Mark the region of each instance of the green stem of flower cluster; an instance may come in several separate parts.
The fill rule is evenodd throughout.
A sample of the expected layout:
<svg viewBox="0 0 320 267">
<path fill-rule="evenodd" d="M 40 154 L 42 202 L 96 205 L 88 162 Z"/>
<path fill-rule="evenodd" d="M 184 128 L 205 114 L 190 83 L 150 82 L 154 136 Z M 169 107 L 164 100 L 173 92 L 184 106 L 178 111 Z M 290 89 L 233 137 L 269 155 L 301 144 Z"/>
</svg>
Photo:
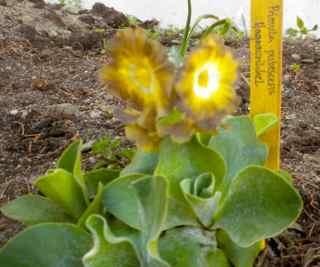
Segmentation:
<svg viewBox="0 0 320 267">
<path fill-rule="evenodd" d="M 216 16 L 211 14 L 207 14 L 199 16 L 191 28 L 192 9 L 192 7 L 191 0 L 188 0 L 188 14 L 185 28 L 184 33 L 183 41 L 180 50 L 180 56 L 183 57 L 184 57 L 187 51 L 192 35 L 196 29 L 199 25 L 202 20 L 208 19 L 217 20 L 219 23 L 219 17 Z"/>
<path fill-rule="evenodd" d="M 192 14 L 192 7 L 191 0 L 187 0 L 188 2 L 188 14 L 185 28 L 184 33 L 183 41 L 180 50 L 180 56 L 183 58 L 187 50 L 188 44 L 188 38 L 190 30 Z"/>
</svg>

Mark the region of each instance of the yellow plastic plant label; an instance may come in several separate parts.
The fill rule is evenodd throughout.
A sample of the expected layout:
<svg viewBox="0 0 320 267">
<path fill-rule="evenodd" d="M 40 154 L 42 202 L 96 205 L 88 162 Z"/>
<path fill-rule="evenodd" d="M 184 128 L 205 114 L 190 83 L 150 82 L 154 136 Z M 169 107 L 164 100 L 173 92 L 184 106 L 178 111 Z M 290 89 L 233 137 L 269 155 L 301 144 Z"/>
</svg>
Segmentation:
<svg viewBox="0 0 320 267">
<path fill-rule="evenodd" d="M 283 4 L 283 0 L 251 0 L 251 42 L 250 46 L 251 52 L 251 56 L 250 103 L 250 112 L 252 116 L 262 113 L 273 113 L 278 116 L 280 122 L 281 112 L 281 100 L 282 78 L 282 38 Z M 269 146 L 269 157 L 267 162 L 267 166 L 273 169 L 279 169 L 280 165 L 280 123 L 275 127 L 262 136 L 262 140 Z"/>
</svg>

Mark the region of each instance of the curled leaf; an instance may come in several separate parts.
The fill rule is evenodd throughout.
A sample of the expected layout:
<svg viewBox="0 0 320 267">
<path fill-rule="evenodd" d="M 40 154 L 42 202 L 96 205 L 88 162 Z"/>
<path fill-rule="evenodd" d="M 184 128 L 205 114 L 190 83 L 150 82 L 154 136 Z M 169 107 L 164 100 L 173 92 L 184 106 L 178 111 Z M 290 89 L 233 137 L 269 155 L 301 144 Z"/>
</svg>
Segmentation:
<svg viewBox="0 0 320 267">
<path fill-rule="evenodd" d="M 83 258 L 84 267 L 135 267 L 139 266 L 139 263 L 133 247 L 131 243 L 130 239 L 122 237 L 118 237 L 113 234 L 105 218 L 101 216 L 97 215 L 92 215 L 87 220 L 86 224 L 91 233 L 92 233 L 94 244 L 92 248 Z"/>
<path fill-rule="evenodd" d="M 214 176 L 210 174 L 203 174 L 199 176 L 194 180 L 188 179 L 183 180 L 180 184 L 183 193 L 186 200 L 192 208 L 195 213 L 202 224 L 208 227 L 212 224 L 214 214 L 217 209 L 221 194 L 218 191 L 215 195 L 214 188 Z"/>
</svg>

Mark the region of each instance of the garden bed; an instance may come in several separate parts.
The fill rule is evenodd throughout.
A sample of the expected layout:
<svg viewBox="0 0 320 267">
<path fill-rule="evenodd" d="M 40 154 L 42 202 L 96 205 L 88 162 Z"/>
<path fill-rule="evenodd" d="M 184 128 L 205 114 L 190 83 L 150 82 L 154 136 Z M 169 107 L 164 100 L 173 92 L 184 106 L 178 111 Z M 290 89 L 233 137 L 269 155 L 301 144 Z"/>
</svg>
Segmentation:
<svg viewBox="0 0 320 267">
<path fill-rule="evenodd" d="M 91 142 L 107 134 L 121 137 L 125 145 L 129 143 L 124 139 L 123 126 L 112 114 L 113 109 L 123 104 L 103 90 L 97 80 L 97 71 L 108 58 L 105 45 L 116 29 L 130 24 L 124 15 L 114 10 L 97 5 L 93 10 L 73 14 L 62 10 L 60 6 L 45 4 L 41 1 L 0 1 L 0 184 L 0 205 L 32 190 L 32 180 L 50 168 L 61 152 L 72 139 L 80 135 L 87 142 Z M 320 79 L 320 40 L 306 39 L 304 40 L 286 40 L 284 46 L 284 72 L 282 138 L 282 167 L 294 174 L 295 183 L 303 197 L 305 205 L 303 214 L 295 226 L 278 237 L 269 240 L 267 248 L 259 258 L 257 266 L 297 266 L 311 267 L 320 266 Z M 241 62 L 241 73 L 237 89 L 242 100 L 239 112 L 243 113 L 248 111 L 249 51 L 247 40 L 228 42 Z M 0 245 L 2 245 L 23 227 L 0 214 Z M 86 165 L 91 166 L 97 160 L 87 151 L 84 156 Z M 169 45 L 176 42 L 175 36 L 160 36 L 164 44 Z M 147 22 L 140 25 L 153 28 L 156 22 Z"/>
</svg>

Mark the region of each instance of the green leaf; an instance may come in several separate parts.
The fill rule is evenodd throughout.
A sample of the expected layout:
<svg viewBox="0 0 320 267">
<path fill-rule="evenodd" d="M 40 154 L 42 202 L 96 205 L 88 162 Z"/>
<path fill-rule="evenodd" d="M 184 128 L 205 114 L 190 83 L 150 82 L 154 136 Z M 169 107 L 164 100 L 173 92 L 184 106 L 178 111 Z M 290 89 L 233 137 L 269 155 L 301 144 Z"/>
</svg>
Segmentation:
<svg viewBox="0 0 320 267">
<path fill-rule="evenodd" d="M 196 217 L 184 197 L 180 185 L 181 181 L 187 178 L 192 179 L 204 173 L 213 173 L 216 179 L 216 183 L 220 183 L 225 173 L 225 163 L 219 154 L 211 149 L 203 146 L 195 136 L 190 142 L 182 144 L 175 143 L 169 138 L 163 140 L 160 146 L 159 162 L 154 174 L 161 176 L 167 177 L 170 185 L 169 199 L 169 210 L 165 229 L 181 225 L 197 225 Z"/>
<path fill-rule="evenodd" d="M 198 133 L 196 134 L 199 141 L 202 145 L 207 146 L 208 146 L 210 141 L 212 137 L 212 133 L 207 133 L 203 132 L 205 133 Z"/>
<path fill-rule="evenodd" d="M 302 209 L 302 200 L 298 193 L 290 183 L 280 175 L 265 168 L 257 166 L 250 166 L 239 173 L 237 177 L 231 183 L 228 194 L 220 209 L 215 216 L 215 227 L 225 230 L 233 241 L 239 246 L 244 247 L 248 247 L 261 240 L 275 236 L 279 234 L 291 225 L 298 217 Z"/>
<path fill-rule="evenodd" d="M 113 181 L 106 186 L 102 194 L 102 202 L 104 207 L 106 211 L 110 213 L 123 222 L 132 227 L 136 229 L 142 229 L 143 227 L 140 222 L 139 206 L 139 202 L 138 197 L 136 191 L 133 186 L 133 182 L 134 182 L 143 177 L 143 175 L 135 174 L 124 176 Z"/>
<path fill-rule="evenodd" d="M 176 228 L 168 231 L 161 237 L 159 242 L 160 254 L 162 258 L 169 262 L 171 267 L 219 267 L 224 265 L 213 265 L 208 263 L 213 262 L 211 252 L 216 249 L 216 243 L 215 238 L 212 232 L 207 232 L 195 227 L 183 227 L 181 228 Z"/>
<path fill-rule="evenodd" d="M 175 227 L 183 225 L 188 226 L 198 226 L 199 224 L 195 215 L 195 214 L 188 203 L 184 201 L 178 200 L 176 198 L 172 197 L 168 197 L 168 211 L 167 220 L 164 225 L 162 230 L 167 230 Z"/>
<path fill-rule="evenodd" d="M 298 27 L 300 30 L 304 28 L 305 28 L 305 24 L 303 20 L 302 19 L 302 18 L 298 17 L 300 16 L 297 16 L 296 23 Z"/>
<path fill-rule="evenodd" d="M 99 182 L 97 193 L 94 199 L 87 208 L 78 221 L 78 225 L 82 227 L 84 226 L 87 219 L 93 214 L 101 214 L 102 212 L 102 199 L 103 185 L 100 183 Z"/>
<path fill-rule="evenodd" d="M 142 261 L 142 266 L 157 267 L 170 267 L 167 263 L 160 258 L 158 248 L 158 240 L 166 220 L 168 204 L 167 200 L 168 194 L 168 184 L 165 178 L 161 177 L 151 177 L 146 176 L 134 183 L 134 187 L 137 192 L 138 198 L 139 196 L 140 207 L 139 211 L 142 229 L 139 237 L 138 248 L 141 246 L 140 253 L 140 257 Z"/>
<path fill-rule="evenodd" d="M 204 226 L 209 227 L 211 224 L 213 219 L 213 215 L 217 208 L 218 203 L 220 198 L 220 192 L 214 193 L 214 177 L 209 174 L 204 174 L 197 177 L 193 182 L 191 179 L 187 179 L 183 180 L 180 184 L 185 198 L 200 221 Z"/>
<path fill-rule="evenodd" d="M 307 35 L 309 32 L 309 30 L 305 27 L 304 27 L 300 29 L 300 33 L 303 35 Z"/>
<path fill-rule="evenodd" d="M 6 216 L 10 218 L 21 222 L 27 225 L 31 225 L 36 224 L 48 222 L 68 222 L 73 220 L 69 217 L 62 208 L 53 202 L 49 199 L 42 197 L 38 195 L 25 195 L 14 200 L 1 207 L 1 212 Z"/>
<path fill-rule="evenodd" d="M 213 150 L 206 147 L 199 143 L 198 139 L 194 137 L 189 143 L 180 144 L 173 142 L 168 138 L 162 141 L 159 154 L 159 162 L 154 174 L 165 177 L 168 177 L 170 185 L 170 195 L 183 199 L 182 193 L 180 187 L 180 182 L 187 178 L 194 178 L 204 173 L 213 173 L 215 177 L 217 186 L 220 184 L 225 174 L 225 163 L 221 156 Z"/>
<path fill-rule="evenodd" d="M 293 28 L 288 28 L 290 29 L 287 29 L 286 33 L 291 37 L 296 37 L 298 35 L 299 31 L 298 30 Z"/>
<path fill-rule="evenodd" d="M 42 193 L 54 202 L 60 206 L 65 209 L 66 212 L 74 218 L 78 219 L 86 208 L 86 203 L 83 194 L 83 192 L 78 183 L 74 179 L 73 175 L 63 169 L 56 169 L 48 174 L 48 175 L 40 177 L 35 181 L 35 187 Z"/>
<path fill-rule="evenodd" d="M 170 126 L 183 122 L 185 119 L 185 114 L 182 112 L 176 109 L 175 109 L 172 111 L 167 115 L 163 117 L 162 117 L 158 120 L 158 124 L 163 127 L 167 127 Z"/>
<path fill-rule="evenodd" d="M 90 249 L 92 241 L 89 234 L 80 228 L 70 224 L 46 223 L 48 224 L 39 224 L 31 227 L 20 233 L 13 239 L 8 242 L 0 251 L 0 263 L 1 267 L 79 267 L 83 267 L 81 260 L 82 256 Z"/>
<path fill-rule="evenodd" d="M 96 195 L 98 187 L 98 184 L 101 183 L 105 185 L 116 178 L 119 177 L 119 171 L 105 168 L 99 168 L 85 173 L 84 177 L 85 181 L 88 191 L 88 193 L 90 197 L 94 197 Z"/>
<path fill-rule="evenodd" d="M 137 224 L 136 229 L 139 229 L 139 231 L 123 226 L 115 230 L 115 233 L 119 236 L 130 239 L 133 243 L 139 259 L 141 266 L 156 267 L 168 267 L 167 263 L 160 258 L 158 254 L 158 240 L 167 216 L 167 198 L 167 182 L 165 178 L 159 177 L 146 176 L 133 178 L 130 181 L 129 176 L 123 178 L 122 182 L 126 179 L 132 183 L 125 186 L 134 189 L 136 194 L 131 197 L 122 200 L 122 207 L 117 207 L 125 209 L 114 213 L 123 215 L 127 209 L 129 209 L 133 218 L 128 217 L 124 219 L 129 219 Z M 124 216 L 120 220 L 128 224 L 123 218 Z M 127 191 L 127 194 L 132 194 L 132 191 Z M 109 211 L 108 206 L 106 211 Z M 135 208 L 134 212 L 131 211 Z"/>
<path fill-rule="evenodd" d="M 216 180 L 216 184 L 220 183 L 225 174 L 225 163 L 219 154 L 213 150 L 206 147 L 199 143 L 198 139 L 195 136 L 190 142 L 182 144 L 172 142 L 170 138 L 164 139 L 160 145 L 159 162 L 154 174 L 168 178 L 170 191 L 169 212 L 168 220 L 165 228 L 173 227 L 181 225 L 196 225 L 197 221 L 195 215 L 193 215 L 192 209 L 187 204 L 180 187 L 180 182 L 187 178 L 192 179 L 204 173 L 213 173 Z M 171 208 L 174 208 L 179 211 L 179 215 Z"/>
<path fill-rule="evenodd" d="M 62 154 L 57 163 L 57 168 L 66 170 L 67 172 L 71 173 L 84 191 L 84 193 L 86 189 L 84 180 L 83 175 L 81 169 L 81 157 L 82 141 L 83 140 L 79 139 L 69 145 L 66 149 Z"/>
<path fill-rule="evenodd" d="M 293 185 L 293 179 L 292 175 L 288 172 L 284 170 L 279 170 L 276 172 L 289 183 L 292 185 Z"/>
<path fill-rule="evenodd" d="M 208 262 L 210 263 L 208 267 L 231 267 L 231 266 L 224 252 L 220 249 L 216 249 L 210 252 L 209 251 L 208 258 Z"/>
<path fill-rule="evenodd" d="M 84 267 L 135 267 L 139 266 L 138 260 L 132 245 L 130 239 L 127 238 L 117 237 L 113 234 L 105 218 L 101 216 L 97 215 L 91 215 L 88 219 L 86 224 L 93 236 L 94 244 L 92 248 L 83 258 Z"/>
<path fill-rule="evenodd" d="M 59 159 L 57 163 L 57 168 L 60 168 L 65 170 L 73 174 L 75 170 L 78 173 L 81 160 L 81 153 L 82 141 L 79 139 L 69 145 L 64 151 Z"/>
<path fill-rule="evenodd" d="M 255 116 L 254 116 L 253 120 L 257 136 L 260 136 L 266 132 L 277 124 L 279 120 L 278 120 L 277 116 L 272 113 L 264 113 L 262 114 L 258 114 Z"/>
<path fill-rule="evenodd" d="M 265 241 L 259 241 L 251 246 L 246 248 L 244 248 L 240 247 L 233 242 L 224 231 L 218 231 L 217 234 L 218 246 L 222 249 L 233 264 L 236 267 L 253 267 L 255 261 L 259 254 L 265 247 Z"/>
<path fill-rule="evenodd" d="M 158 153 L 156 152 L 147 152 L 140 150 L 138 150 L 133 158 L 131 163 L 124 168 L 121 173 L 121 176 L 125 176 L 125 175 L 141 173 L 142 174 L 153 174 L 154 171 L 158 162 Z"/>
<path fill-rule="evenodd" d="M 228 170 L 223 183 L 219 191 L 226 194 L 229 185 L 233 179 L 234 179 L 238 172 L 249 165 L 263 165 L 267 158 L 267 146 L 262 143 L 257 139 L 255 129 L 253 124 L 248 116 L 239 116 L 237 117 L 230 117 L 225 122 L 224 128 L 220 128 L 218 134 L 211 139 L 209 146 L 220 153 L 226 162 Z"/>
</svg>

